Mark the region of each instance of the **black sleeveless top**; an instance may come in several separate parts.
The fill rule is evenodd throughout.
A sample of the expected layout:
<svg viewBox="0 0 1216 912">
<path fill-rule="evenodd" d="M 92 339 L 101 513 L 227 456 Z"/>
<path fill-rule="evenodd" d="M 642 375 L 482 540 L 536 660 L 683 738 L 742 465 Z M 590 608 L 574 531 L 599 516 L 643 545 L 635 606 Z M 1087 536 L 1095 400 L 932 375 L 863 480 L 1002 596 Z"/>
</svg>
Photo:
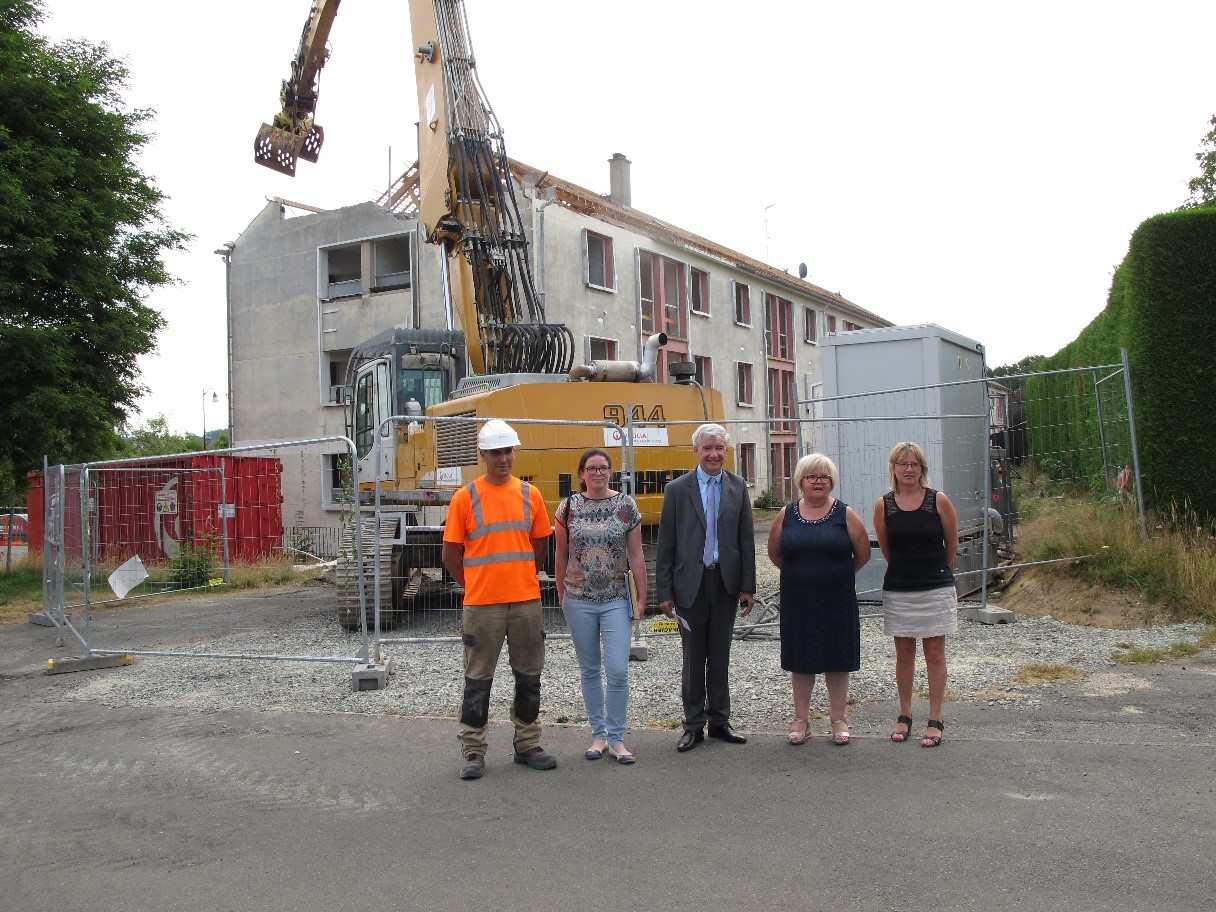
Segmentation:
<svg viewBox="0 0 1216 912">
<path fill-rule="evenodd" d="M 954 586 L 952 569 L 947 565 L 941 519 L 936 506 L 936 490 L 927 488 L 920 508 L 908 511 L 899 508 L 893 490 L 884 495 L 884 514 L 889 556 L 883 586 L 886 591 L 921 591 Z"/>
</svg>

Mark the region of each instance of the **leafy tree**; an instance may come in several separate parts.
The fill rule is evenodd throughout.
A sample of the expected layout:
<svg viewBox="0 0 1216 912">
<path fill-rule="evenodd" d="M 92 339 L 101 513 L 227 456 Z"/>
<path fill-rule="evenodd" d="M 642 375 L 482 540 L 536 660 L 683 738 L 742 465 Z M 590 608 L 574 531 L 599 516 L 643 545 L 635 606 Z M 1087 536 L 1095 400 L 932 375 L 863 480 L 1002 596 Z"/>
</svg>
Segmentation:
<svg viewBox="0 0 1216 912">
<path fill-rule="evenodd" d="M 1195 158 L 1200 164 L 1201 174 L 1188 182 L 1189 198 L 1180 208 L 1185 209 L 1204 208 L 1216 206 L 1216 115 L 1209 122 L 1212 129 L 1206 134 L 1201 142 L 1201 151 L 1195 154 Z"/>
<path fill-rule="evenodd" d="M 143 301 L 151 290 L 173 282 L 161 258 L 166 251 L 182 248 L 188 236 L 163 224 L 160 208 L 165 197 L 135 165 L 136 156 L 149 139 L 150 110 L 126 108 L 122 96 L 128 70 L 104 46 L 76 40 L 54 45 L 33 31 L 43 17 L 42 0 L 0 0 L 0 239 L 0 387 L 7 391 L 0 401 L 0 493 L 20 494 L 26 470 L 39 467 L 44 453 L 55 463 L 103 458 L 123 449 L 118 430 L 143 391 L 135 358 L 152 351 L 165 319 Z"/>
<path fill-rule="evenodd" d="M 178 435 L 171 432 L 166 418 L 163 414 L 149 420 L 147 424 L 129 429 L 126 435 L 126 445 L 123 456 L 154 456 L 197 451 L 202 449 L 202 442 L 200 436 L 191 434 Z"/>
<path fill-rule="evenodd" d="M 1047 360 L 1047 356 L 1041 355 L 1029 355 L 1018 361 L 1007 365 L 1003 365 L 988 369 L 987 373 L 990 378 L 1001 378 L 1014 377 L 1018 375 L 1039 372 L 1042 368 L 1043 363 Z M 1011 390 L 1019 390 L 1025 387 L 1025 378 L 1006 380 L 1004 385 Z"/>
</svg>

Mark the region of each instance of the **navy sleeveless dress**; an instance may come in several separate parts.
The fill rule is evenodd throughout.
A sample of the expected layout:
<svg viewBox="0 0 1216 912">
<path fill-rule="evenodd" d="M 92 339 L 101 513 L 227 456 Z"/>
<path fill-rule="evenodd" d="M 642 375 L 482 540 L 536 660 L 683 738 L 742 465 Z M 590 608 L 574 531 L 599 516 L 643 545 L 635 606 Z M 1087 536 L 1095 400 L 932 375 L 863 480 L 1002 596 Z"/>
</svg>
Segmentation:
<svg viewBox="0 0 1216 912">
<path fill-rule="evenodd" d="M 781 666 L 786 671 L 804 674 L 857 671 L 860 667 L 860 624 L 855 580 L 853 547 L 846 525 L 846 504 L 837 500 L 824 518 L 817 521 L 807 521 L 800 516 L 796 501 L 783 512 L 779 546 L 781 555 L 780 600 Z"/>
</svg>

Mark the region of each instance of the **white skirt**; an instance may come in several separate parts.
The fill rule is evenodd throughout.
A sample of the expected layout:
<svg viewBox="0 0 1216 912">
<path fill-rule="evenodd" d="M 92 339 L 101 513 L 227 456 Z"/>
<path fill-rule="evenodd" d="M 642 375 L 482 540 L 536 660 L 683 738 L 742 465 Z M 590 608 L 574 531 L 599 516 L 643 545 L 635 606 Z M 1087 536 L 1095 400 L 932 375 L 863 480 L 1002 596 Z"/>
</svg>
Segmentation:
<svg viewBox="0 0 1216 912">
<path fill-rule="evenodd" d="M 957 595 L 954 586 L 919 591 L 893 591 L 883 590 L 884 633 L 889 636 L 924 638 L 957 633 Z"/>
</svg>

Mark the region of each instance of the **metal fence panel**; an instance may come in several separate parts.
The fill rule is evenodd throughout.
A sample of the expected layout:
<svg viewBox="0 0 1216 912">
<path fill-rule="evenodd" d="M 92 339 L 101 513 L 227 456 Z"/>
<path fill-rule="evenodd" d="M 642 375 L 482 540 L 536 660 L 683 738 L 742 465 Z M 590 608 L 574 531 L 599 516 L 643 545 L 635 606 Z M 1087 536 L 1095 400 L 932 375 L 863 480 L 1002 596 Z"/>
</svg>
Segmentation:
<svg viewBox="0 0 1216 912">
<path fill-rule="evenodd" d="M 289 580 L 301 562 L 318 562 L 285 543 L 283 465 L 289 462 L 298 472 L 328 473 L 334 448 L 354 450 L 347 438 L 321 438 L 143 459 L 114 460 L 72 467 L 50 466 L 43 481 L 46 508 L 42 531 L 47 565 L 43 594 L 46 616 L 66 626 L 90 655 L 130 654 L 297 659 L 350 662 L 369 655 L 363 610 L 364 570 L 353 533 L 345 535 L 351 552 L 343 582 L 355 595 L 355 624 L 336 654 L 307 654 L 298 647 L 283 653 L 263 634 L 263 642 L 211 642 L 206 649 L 189 648 L 191 628 L 212 638 L 216 632 L 196 602 L 174 595 L 190 588 L 228 593 L 234 562 L 247 574 L 271 573 Z M 353 529 L 357 519 L 349 500 L 331 505 L 335 523 L 330 534 L 336 556 L 343 527 Z M 329 600 L 324 617 L 310 618 L 305 623 L 336 625 L 339 599 Z M 136 603 L 151 598 L 157 608 L 139 612 L 106 612 L 109 607 Z M 240 629 L 228 628 L 223 635 L 239 638 Z"/>
</svg>

